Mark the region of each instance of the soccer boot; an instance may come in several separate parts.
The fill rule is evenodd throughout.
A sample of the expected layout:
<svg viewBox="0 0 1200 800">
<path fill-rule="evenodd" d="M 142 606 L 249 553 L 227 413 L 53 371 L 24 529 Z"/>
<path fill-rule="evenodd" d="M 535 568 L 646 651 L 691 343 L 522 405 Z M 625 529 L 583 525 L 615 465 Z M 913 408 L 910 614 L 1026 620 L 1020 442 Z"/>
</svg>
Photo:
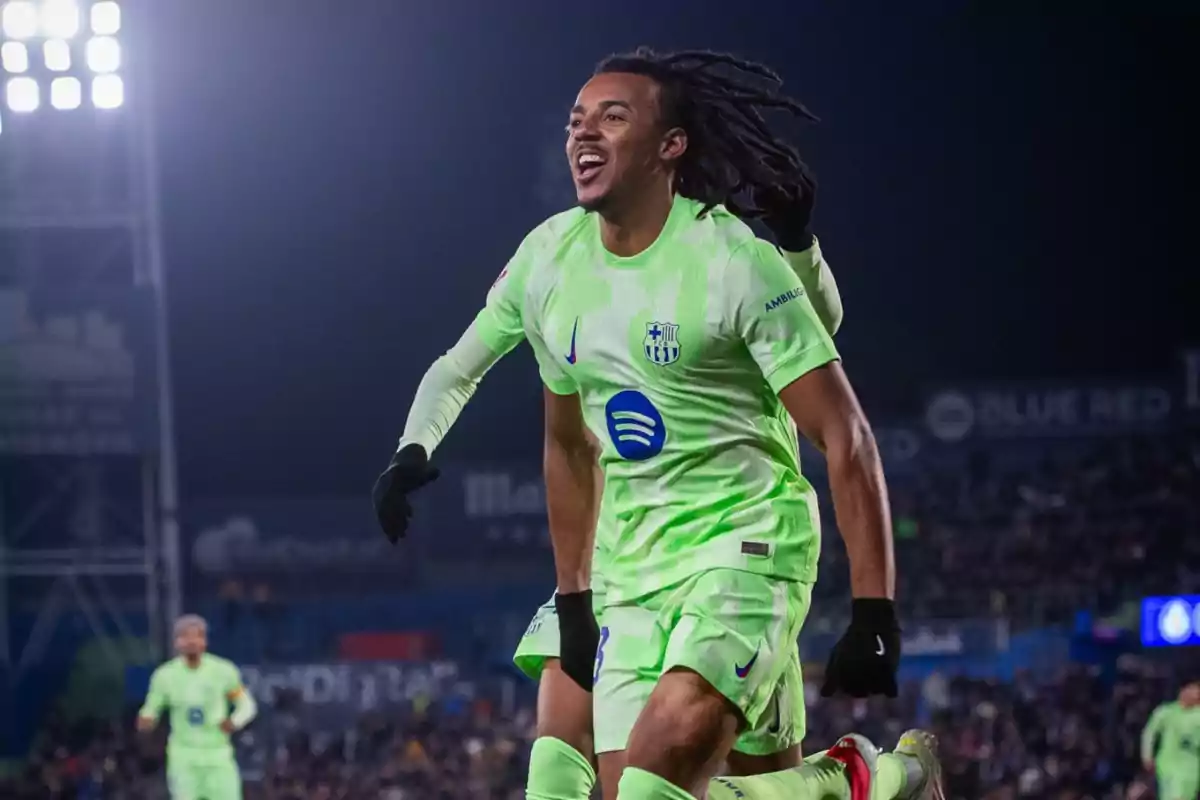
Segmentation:
<svg viewBox="0 0 1200 800">
<path fill-rule="evenodd" d="M 848 734 L 839 739 L 826 753 L 826 757 L 836 760 L 844 765 L 846 777 L 850 787 L 850 800 L 870 800 L 877 767 L 878 748 L 865 737 L 859 734 Z"/>
<path fill-rule="evenodd" d="M 937 739 L 932 733 L 917 729 L 911 729 L 902 734 L 894 751 L 896 755 L 904 756 L 912 759 L 920 766 L 921 780 L 910 786 L 906 786 L 899 800 L 946 800 L 942 784 L 941 767 L 937 753 Z"/>
</svg>

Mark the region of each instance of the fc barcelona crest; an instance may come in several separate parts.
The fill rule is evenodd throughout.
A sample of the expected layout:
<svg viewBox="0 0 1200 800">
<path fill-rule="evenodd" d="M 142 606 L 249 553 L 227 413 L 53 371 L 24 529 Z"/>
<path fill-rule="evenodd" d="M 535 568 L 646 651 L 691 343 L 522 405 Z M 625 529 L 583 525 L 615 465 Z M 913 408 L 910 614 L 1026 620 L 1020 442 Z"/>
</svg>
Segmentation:
<svg viewBox="0 0 1200 800">
<path fill-rule="evenodd" d="M 644 341 L 644 352 L 648 360 L 657 365 L 662 366 L 668 365 L 677 361 L 680 355 L 680 346 L 678 338 L 678 325 L 671 323 L 647 322 L 647 332 Z"/>
</svg>

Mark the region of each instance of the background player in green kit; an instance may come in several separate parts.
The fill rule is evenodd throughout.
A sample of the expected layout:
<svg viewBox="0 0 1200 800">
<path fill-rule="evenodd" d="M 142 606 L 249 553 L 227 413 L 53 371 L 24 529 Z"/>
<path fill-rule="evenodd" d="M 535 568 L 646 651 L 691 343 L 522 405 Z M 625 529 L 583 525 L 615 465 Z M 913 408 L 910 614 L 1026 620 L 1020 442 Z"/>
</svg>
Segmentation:
<svg viewBox="0 0 1200 800">
<path fill-rule="evenodd" d="M 1200 680 L 1193 680 L 1181 689 L 1177 701 L 1165 703 L 1157 707 L 1148 720 L 1141 737 L 1141 757 L 1145 768 L 1156 775 L 1158 789 L 1157 794 L 1158 800 L 1196 800 L 1200 795 Z"/>
<path fill-rule="evenodd" d="M 138 716 L 138 730 L 152 731 L 165 708 L 170 710 L 170 731 L 167 748 L 167 776 L 171 797 L 175 800 L 241 800 L 242 784 L 230 737 L 253 719 L 257 710 L 255 701 L 242 684 L 237 667 L 230 661 L 207 653 L 207 625 L 199 615 L 185 615 L 176 622 L 174 630 L 177 657 L 157 668 L 152 676 L 147 696 Z"/>
<path fill-rule="evenodd" d="M 580 329 L 580 318 L 578 314 L 569 330 L 562 330 L 561 354 L 550 356 L 547 351 L 545 330 L 540 327 L 535 320 L 526 320 L 522 314 L 523 308 L 530 299 L 536 307 L 536 298 L 521 296 L 526 294 L 525 289 L 532 283 L 530 274 L 536 267 L 555 266 L 556 256 L 567 252 L 574 258 L 581 254 L 585 260 L 600 253 L 580 250 L 581 237 L 577 235 L 586 229 L 581 220 L 595 219 L 585 212 L 575 211 L 557 217 L 549 221 L 528 237 L 497 283 L 489 297 L 488 308 L 475 320 L 473 337 L 464 336 L 455 349 L 459 349 L 469 339 L 482 338 L 493 361 L 525 337 L 529 340 L 537 355 L 545 382 L 553 389 L 556 381 L 559 387 L 565 385 L 555 358 L 560 357 L 571 367 L 580 362 L 582 370 L 583 353 L 576 354 L 576 335 Z M 401 448 L 389 469 L 377 484 L 375 499 L 385 529 L 393 536 L 401 534 L 406 520 L 411 511 L 404 499 L 405 494 L 433 477 L 425 462 L 426 449 L 411 442 Z M 645 351 L 648 362 L 661 366 L 679 361 L 680 348 L 688 345 L 679 327 L 670 321 L 660 324 L 645 320 L 641 330 L 633 332 L 639 326 L 629 326 L 631 336 L 636 335 L 638 340 L 629 343 Z M 581 538 L 590 542 L 590 528 L 595 518 L 595 501 L 598 496 L 593 475 L 594 453 L 589 437 L 580 425 L 576 427 L 575 451 L 571 454 L 577 457 L 569 467 L 578 488 L 589 485 L 593 488 L 583 493 L 591 495 L 590 507 L 578 516 L 580 530 L 587 529 Z M 779 655 L 795 648 L 794 630 L 790 630 L 791 640 L 787 647 L 775 647 L 774 654 L 747 653 L 745 662 L 734 668 L 734 672 L 752 672 L 753 665 L 763 656 L 759 669 L 751 683 L 760 689 L 755 693 L 762 696 L 758 702 L 765 708 L 775 685 L 784 660 Z M 722 781 L 708 788 L 715 798 L 720 791 L 735 792 L 737 797 L 795 797 L 808 796 L 804 790 L 815 787 L 810 784 L 784 780 L 797 775 L 780 775 L 755 787 Z M 625 442 L 647 440 L 645 423 L 648 416 L 635 408 L 617 408 L 611 418 L 618 433 L 612 438 Z M 436 411 L 421 413 L 421 417 L 430 420 L 430 426 L 439 437 L 445 432 L 473 387 L 473 381 L 454 387 L 451 393 L 458 396 L 459 403 L 440 403 Z M 902 763 L 893 764 L 893 788 L 891 792 L 885 790 L 881 796 L 892 796 L 898 788 L 897 784 L 905 783 L 905 772 L 914 772 L 916 780 L 908 781 L 909 794 L 915 794 L 927 781 L 929 773 L 916 759 L 898 759 L 899 762 L 910 761 L 915 763 L 906 765 Z M 793 464 L 795 460 L 795 435 L 784 415 L 776 414 L 774 418 L 779 424 L 780 439 L 773 442 L 775 453 L 786 461 L 787 457 L 784 453 L 790 450 Z M 803 296 L 802 287 L 797 287 L 795 276 L 791 274 L 791 281 L 780 292 L 763 299 L 763 308 L 768 311 L 783 307 Z M 671 208 L 670 213 L 681 230 L 688 225 L 684 220 L 705 216 L 699 205 L 690 207 L 684 202 L 671 201 L 671 188 L 668 184 L 665 195 Z M 839 648 L 843 657 L 832 662 L 830 673 L 836 677 L 840 671 L 844 679 L 852 674 L 843 667 L 850 663 L 855 652 L 853 637 L 848 637 Z M 578 297 L 604 304 L 611 295 L 601 283 L 581 288 Z M 763 402 L 763 394 L 760 390 L 757 401 L 745 417 L 752 422 L 771 404 Z M 665 574 L 669 580 L 672 569 L 678 571 L 680 565 L 670 563 L 672 558 L 661 561 L 662 570 L 646 570 L 650 576 Z M 694 247 L 693 256 L 711 242 L 692 241 L 682 230 L 684 244 Z M 913 750 L 928 744 L 917 737 L 906 737 L 902 745 Z M 846 688 L 853 692 L 864 690 L 863 676 L 860 670 L 856 683 L 846 682 Z M 579 569 L 573 577 L 582 580 L 587 571 L 586 554 L 579 557 Z M 725 474 L 712 473 L 708 477 L 719 479 L 738 471 L 742 462 L 735 457 L 732 470 L 726 470 Z M 785 553 L 771 554 L 768 541 L 768 552 L 760 555 L 768 561 L 786 562 Z M 623 106 L 626 111 L 633 112 L 634 102 L 617 100 L 612 107 Z M 547 477 L 555 470 L 550 461 L 553 457 L 554 448 L 548 447 Z M 780 614 L 789 623 L 797 622 L 801 612 Z M 809 550 L 810 561 L 815 562 L 816 553 L 810 542 L 800 546 Z M 811 518 L 812 504 L 805 502 L 804 506 L 809 512 L 809 534 L 815 526 Z M 890 642 L 894 637 L 894 630 L 880 628 L 878 635 L 886 635 Z M 812 310 L 805 299 L 802 304 L 808 320 L 811 324 Z M 607 714 L 605 706 L 597 699 L 597 717 Z M 765 388 L 762 370 L 756 374 L 756 384 Z M 653 284 L 654 270 L 648 269 L 641 272 L 642 277 L 649 276 Z M 786 641 L 787 634 L 768 637 L 773 645 L 777 639 Z M 619 116 L 617 109 L 611 114 L 604 114 L 605 122 Z M 781 105 L 778 97 L 772 97 L 765 105 Z M 701 269 L 695 272 L 706 279 L 714 276 Z M 846 779 L 839 774 L 842 792 L 847 790 Z M 757 551 L 764 542 L 750 542 L 752 550 Z M 644 290 L 630 295 L 644 298 L 650 296 Z M 779 156 L 779 152 L 766 152 L 767 160 Z M 623 266 L 636 267 L 635 259 L 629 259 Z M 705 56 L 709 64 L 722 57 Z M 563 648 L 567 649 L 567 632 L 564 628 Z M 812 568 L 812 564 L 801 564 L 801 571 Z M 730 218 L 722 208 L 718 213 L 722 218 Z M 550 492 L 552 502 L 557 495 L 552 486 Z M 614 502 L 619 504 L 622 500 L 619 494 L 614 496 Z M 603 648 L 598 659 L 603 670 Z M 860 635 L 857 650 L 864 650 Z M 873 651 L 877 641 L 868 641 L 870 647 Z M 601 152 L 583 155 L 604 157 Z M 722 292 L 718 291 L 711 296 L 718 300 Z M 620 738 L 619 724 L 613 739 Z M 763 184 L 771 188 L 781 185 L 777 182 L 772 184 Z M 557 527 L 555 523 L 552 504 L 552 528 Z M 650 446 L 653 447 L 653 431 L 650 431 Z M 729 580 L 736 583 L 740 579 L 732 575 Z M 830 787 L 833 797 L 841 794 Z M 659 220 L 658 229 L 663 231 L 663 221 Z M 750 233 L 741 227 L 737 234 Z M 560 590 L 564 587 L 560 569 Z M 858 785 L 859 793 L 854 796 L 861 796 L 862 785 Z M 895 657 L 888 653 L 885 662 Z M 801 345 L 808 344 L 801 335 Z M 759 678 L 765 672 L 769 673 L 766 678 Z M 595 344 L 603 344 L 597 336 Z M 794 625 L 782 625 L 781 627 L 794 628 Z M 746 465 L 755 466 L 752 459 Z M 734 727 L 740 721 L 733 718 Z M 798 591 L 802 596 L 804 591 L 801 587 Z M 885 669 L 884 677 L 891 675 Z M 418 409 L 414 402 L 414 415 Z M 666 228 L 672 229 L 669 220 Z M 673 280 L 675 276 L 669 276 L 667 280 Z M 799 477 L 798 468 L 793 471 Z M 473 349 L 473 343 L 466 350 Z M 780 410 L 775 400 L 776 410 Z M 414 418 L 410 414 L 410 424 Z M 619 338 L 621 328 L 617 329 Z M 620 518 L 619 510 L 615 515 Z M 765 162 L 762 169 L 767 169 Z"/>
</svg>

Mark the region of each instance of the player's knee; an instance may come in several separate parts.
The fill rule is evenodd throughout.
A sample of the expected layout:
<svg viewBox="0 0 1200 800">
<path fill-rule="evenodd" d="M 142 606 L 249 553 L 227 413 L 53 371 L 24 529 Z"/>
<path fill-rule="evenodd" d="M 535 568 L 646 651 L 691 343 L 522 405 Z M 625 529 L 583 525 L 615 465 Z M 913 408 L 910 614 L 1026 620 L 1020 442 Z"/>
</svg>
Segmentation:
<svg viewBox="0 0 1200 800">
<path fill-rule="evenodd" d="M 627 751 L 628 764 L 653 772 L 681 786 L 692 782 L 711 766 L 715 767 L 725 755 L 736 736 L 740 719 L 736 708 L 698 674 L 685 670 L 675 670 L 664 675 L 659 681 L 631 733 Z"/>
</svg>

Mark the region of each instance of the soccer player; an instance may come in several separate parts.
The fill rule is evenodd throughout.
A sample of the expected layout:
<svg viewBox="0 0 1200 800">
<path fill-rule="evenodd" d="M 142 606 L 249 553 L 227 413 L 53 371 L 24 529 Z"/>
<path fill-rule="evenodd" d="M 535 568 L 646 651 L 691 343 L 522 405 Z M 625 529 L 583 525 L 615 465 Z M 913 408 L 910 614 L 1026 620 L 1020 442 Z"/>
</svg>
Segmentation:
<svg viewBox="0 0 1200 800">
<path fill-rule="evenodd" d="M 1176 701 L 1162 704 L 1155 709 L 1144 728 L 1141 738 L 1141 757 L 1146 770 L 1156 774 L 1159 800 L 1196 800 L 1200 795 L 1200 680 L 1193 680 L 1183 686 Z"/>
<path fill-rule="evenodd" d="M 170 708 L 170 731 L 167 749 L 167 775 L 172 800 L 241 800 L 242 784 L 231 741 L 231 735 L 245 727 L 257 714 L 256 702 L 242 684 L 237 667 L 231 661 L 207 653 L 207 623 L 198 615 L 184 615 L 174 625 L 175 646 L 178 656 L 158 667 L 152 675 L 146 700 L 138 715 L 137 726 L 143 733 L 154 729 L 164 709 Z"/>
<path fill-rule="evenodd" d="M 611 592 L 597 654 L 596 737 L 614 745 L 600 760 L 621 767 L 626 749 L 630 766 L 621 779 L 621 797 L 690 797 L 727 753 L 740 729 L 761 724 L 791 654 L 814 576 L 818 534 L 811 488 L 799 476 L 795 436 L 784 407 L 827 452 L 843 529 L 852 557 L 856 600 L 850 629 L 830 658 L 827 688 L 862 695 L 893 692 L 899 633 L 891 603 L 891 556 L 885 494 L 871 435 L 803 288 L 774 250 L 763 246 L 729 211 L 754 216 L 766 210 L 735 197 L 744 188 L 752 199 L 798 183 L 799 159 L 765 129 L 759 108 L 800 108 L 779 94 L 771 72 L 722 55 L 641 53 L 606 63 L 580 95 L 567 144 L 582 208 L 556 216 L 530 234 L 491 291 L 487 306 L 459 344 L 494 361 L 525 337 L 531 342 L 547 387 L 547 484 L 559 582 L 558 605 L 584 608 L 598 497 L 593 436 L 602 441 L 606 492 L 612 492 L 615 536 L 606 548 L 605 581 Z M 879 757 L 877 796 L 918 796 L 937 787 L 930 738 L 916 733 L 903 737 L 898 756 Z M 374 493 L 385 530 L 402 531 L 411 510 L 402 495 L 435 477 L 422 446 L 402 446 Z M 740 782 L 722 779 L 706 787 L 712 797 L 800 797 L 821 789 L 800 769 Z M 839 744 L 851 780 L 839 774 L 843 791 L 863 798 L 874 756 L 849 737 Z M 569 643 L 588 640 L 561 615 L 561 670 L 586 689 L 588 665 L 567 661 L 590 653 Z M 470 377 L 454 402 L 422 414 L 443 434 L 478 378 Z M 776 86 L 759 90 L 709 69 L 721 63 L 753 72 Z"/>
</svg>

